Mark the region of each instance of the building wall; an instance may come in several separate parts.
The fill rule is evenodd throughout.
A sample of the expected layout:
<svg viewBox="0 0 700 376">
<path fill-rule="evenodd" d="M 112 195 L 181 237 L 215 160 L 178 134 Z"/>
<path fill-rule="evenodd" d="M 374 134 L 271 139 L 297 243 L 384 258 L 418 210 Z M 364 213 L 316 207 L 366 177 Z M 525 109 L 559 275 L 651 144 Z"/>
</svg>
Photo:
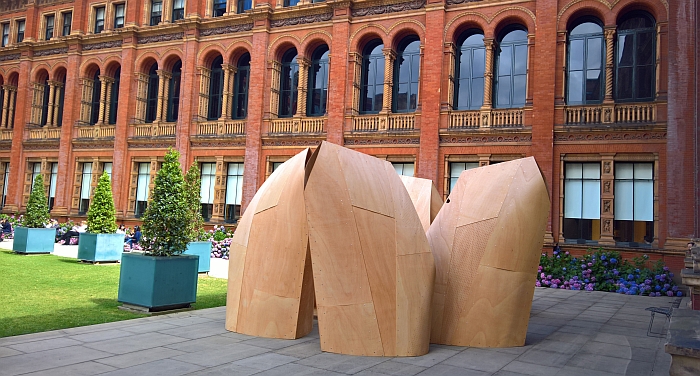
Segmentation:
<svg viewBox="0 0 700 376">
<path fill-rule="evenodd" d="M 120 220 L 133 221 L 136 178 L 133 162 L 152 162 L 152 175 L 167 147 L 176 147 L 182 154 L 182 163 L 216 162 L 220 179 L 226 162 L 244 162 L 243 208 L 269 174 L 273 164 L 326 140 L 395 162 L 415 161 L 415 176 L 432 179 L 441 193 L 448 194 L 449 161 L 470 161 L 485 164 L 534 155 L 548 184 L 553 204 L 545 242 L 562 242 L 564 166 L 567 162 L 593 162 L 602 164 L 600 245 L 633 252 L 637 249 L 621 247 L 613 239 L 612 191 L 605 193 L 606 181 L 612 182 L 615 162 L 648 161 L 654 165 L 654 239 L 647 251 L 680 258 L 688 240 L 698 236 L 698 89 L 697 6 L 693 0 L 541 0 L 537 1 L 399 0 L 332 1 L 283 7 L 281 1 L 253 0 L 254 9 L 237 15 L 230 0 L 227 15 L 212 18 L 212 1 L 185 1 L 184 19 L 170 23 L 172 0 L 164 1 L 164 22 L 148 27 L 151 3 L 147 0 L 55 1 L 8 2 L 0 11 L 0 23 L 11 23 L 10 44 L 0 49 L 0 77 L 9 90 L 18 90 L 12 125 L 0 130 L 0 161 L 11 162 L 4 213 L 23 211 L 31 180 L 28 162 L 41 161 L 46 175 L 51 161 L 58 161 L 57 197 L 51 214 L 57 217 L 79 217 L 76 205 L 80 187 L 80 163 L 91 162 L 98 171 L 103 162 L 112 162 L 115 200 Z M 597 17 L 607 33 L 614 32 L 621 17 L 637 9 L 650 13 L 656 21 L 655 101 L 625 105 L 611 97 L 594 106 L 568 106 L 566 102 L 567 31 L 575 20 L 585 16 Z M 524 107 L 498 110 L 489 105 L 470 112 L 452 110 L 451 92 L 456 38 L 466 29 L 481 28 L 486 42 L 497 40 L 503 30 L 516 23 L 527 28 L 527 93 Z M 358 114 L 355 99 L 356 65 L 365 44 L 372 38 L 380 38 L 389 54 L 407 34 L 418 36 L 421 45 L 418 102 L 416 112 L 395 115 L 385 110 L 371 116 Z M 322 43 L 330 48 L 329 96 L 326 115 L 320 118 L 297 116 L 285 120 L 276 117 L 275 64 L 288 48 L 295 47 L 303 61 Z M 251 54 L 248 117 L 240 123 L 223 117 L 218 121 L 207 121 L 202 115 L 202 84 L 213 59 L 220 54 L 225 65 L 235 66 L 244 53 Z M 179 120 L 143 123 L 139 98 L 143 90 L 143 77 L 154 62 L 166 77 L 178 59 L 182 62 Z M 116 125 L 85 125 L 84 84 L 99 68 L 101 76 L 112 77 L 118 67 L 121 71 Z M 47 77 L 65 92 L 61 127 L 36 125 L 36 83 Z M 595 121 L 570 120 L 587 107 L 592 107 L 602 118 L 607 111 L 618 115 L 616 119 Z M 106 6 L 105 31 L 94 34 L 96 7 Z M 69 36 L 61 36 L 61 12 L 72 11 L 72 28 Z M 44 41 L 45 21 L 48 14 L 56 14 L 54 38 Z M 114 14 L 116 4 L 125 4 L 124 27 L 115 29 Z M 16 21 L 25 19 L 25 40 L 16 44 Z M 218 179 L 215 204 L 222 203 L 225 183 Z M 376 129 L 361 131 L 355 123 L 370 120 Z M 240 124 L 244 124 L 243 134 L 226 134 Z M 638 108 L 654 108 L 651 116 Z M 314 119 L 321 128 L 307 128 Z M 224 220 L 219 212 L 211 223 Z"/>
</svg>

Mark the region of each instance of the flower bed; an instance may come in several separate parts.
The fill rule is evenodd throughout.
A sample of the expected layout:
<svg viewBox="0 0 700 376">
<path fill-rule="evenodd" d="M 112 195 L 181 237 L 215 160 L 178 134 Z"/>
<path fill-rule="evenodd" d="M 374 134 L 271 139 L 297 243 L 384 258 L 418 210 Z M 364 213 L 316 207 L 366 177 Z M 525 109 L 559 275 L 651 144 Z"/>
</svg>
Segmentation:
<svg viewBox="0 0 700 376">
<path fill-rule="evenodd" d="M 630 295 L 661 296 L 682 296 L 683 294 L 672 280 L 673 275 L 661 260 L 652 263 L 648 260 L 648 256 L 636 257 L 631 261 L 621 259 L 619 252 L 598 250 L 594 251 L 590 250 L 580 258 L 572 257 L 569 252 L 563 252 L 556 247 L 551 256 L 542 253 L 535 284 L 538 287 L 545 287 L 572 290 L 600 291 L 613 292 Z"/>
</svg>

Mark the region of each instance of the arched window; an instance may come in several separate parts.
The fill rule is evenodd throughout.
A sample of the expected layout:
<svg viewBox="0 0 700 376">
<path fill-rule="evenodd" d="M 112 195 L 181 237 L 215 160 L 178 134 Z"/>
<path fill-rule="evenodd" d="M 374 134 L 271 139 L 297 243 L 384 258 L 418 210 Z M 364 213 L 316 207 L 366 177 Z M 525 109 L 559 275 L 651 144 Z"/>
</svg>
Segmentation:
<svg viewBox="0 0 700 376">
<path fill-rule="evenodd" d="M 247 53 L 239 58 L 237 66 L 237 71 L 234 78 L 234 86 L 232 116 L 235 119 L 245 119 L 247 115 L 248 91 L 250 72 L 250 55 Z"/>
<path fill-rule="evenodd" d="M 280 81 L 280 100 L 278 117 L 290 117 L 296 114 L 298 93 L 298 75 L 299 71 L 297 59 L 297 52 L 295 48 L 292 48 L 283 55 L 282 61 Z"/>
<path fill-rule="evenodd" d="M 655 83 L 655 41 L 656 37 L 655 22 L 652 16 L 645 12 L 637 11 L 626 15 L 620 22 L 617 31 L 616 76 L 616 101 L 650 101 L 654 99 Z"/>
<path fill-rule="evenodd" d="M 416 110 L 418 94 L 418 84 L 420 60 L 420 40 L 415 36 L 411 36 L 404 38 L 399 45 L 398 52 L 394 68 L 393 102 L 392 107 L 393 112 L 411 112 Z"/>
<path fill-rule="evenodd" d="M 212 61 L 211 69 L 209 91 L 209 101 L 208 114 L 207 116 L 208 120 L 215 120 L 221 118 L 222 107 L 223 81 L 223 72 L 222 68 L 223 60 L 222 56 L 219 56 Z"/>
<path fill-rule="evenodd" d="M 329 72 L 329 51 L 328 46 L 324 45 L 317 48 L 312 55 L 312 61 L 309 70 L 309 74 L 307 108 L 307 116 L 322 116 L 326 113 Z"/>
<path fill-rule="evenodd" d="M 528 54 L 527 45 L 527 31 L 519 26 L 506 29 L 498 43 L 495 89 L 495 106 L 501 108 L 511 108 L 524 106 L 526 97 L 527 65 Z"/>
<path fill-rule="evenodd" d="M 173 66 L 172 70 L 169 89 L 167 105 L 166 122 L 174 122 L 178 120 L 179 106 L 180 91 L 181 73 L 181 68 L 182 64 L 180 60 Z"/>
<path fill-rule="evenodd" d="M 120 79 L 121 68 L 118 68 L 114 75 L 114 81 L 111 88 L 111 93 L 109 106 L 109 115 L 108 124 L 116 124 L 118 106 Z"/>
<path fill-rule="evenodd" d="M 484 89 L 485 55 L 484 37 L 480 30 L 468 30 L 459 37 L 457 45 L 454 80 L 454 96 L 453 109 L 458 110 L 477 110 L 483 105 Z"/>
<path fill-rule="evenodd" d="M 66 80 L 65 76 L 64 76 L 61 81 L 62 85 L 59 96 L 58 101 L 58 112 L 56 122 L 57 126 L 62 126 L 63 109 L 65 100 L 65 88 Z"/>
<path fill-rule="evenodd" d="M 568 48 L 567 78 L 567 104 L 584 104 L 601 103 L 604 93 L 604 75 L 603 70 L 605 55 L 605 50 L 603 30 L 599 20 L 591 18 L 585 18 L 578 21 L 569 33 Z"/>
<path fill-rule="evenodd" d="M 97 123 L 99 119 L 99 114 L 101 91 L 100 70 L 98 69 L 95 73 L 93 79 L 93 85 L 91 105 L 91 109 L 90 124 L 93 125 Z M 45 124 L 45 118 L 42 114 L 42 124 Z"/>
<path fill-rule="evenodd" d="M 155 121 L 157 113 L 158 94 L 159 86 L 159 78 L 157 73 L 158 67 L 156 62 L 151 67 L 149 71 L 148 85 L 147 92 L 147 99 L 146 114 L 145 123 L 151 123 Z"/>
<path fill-rule="evenodd" d="M 383 103 L 385 58 L 383 52 L 384 46 L 381 40 L 378 39 L 370 41 L 365 47 L 362 56 L 361 89 L 360 105 L 359 112 L 367 114 L 377 113 L 382 109 Z"/>
</svg>

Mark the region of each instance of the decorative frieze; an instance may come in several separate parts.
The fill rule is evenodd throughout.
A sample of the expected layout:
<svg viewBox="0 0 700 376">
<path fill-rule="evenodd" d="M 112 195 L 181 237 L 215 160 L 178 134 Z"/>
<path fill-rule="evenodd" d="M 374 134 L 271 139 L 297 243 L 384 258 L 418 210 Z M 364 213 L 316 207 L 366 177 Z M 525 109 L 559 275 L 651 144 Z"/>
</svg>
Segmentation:
<svg viewBox="0 0 700 376">
<path fill-rule="evenodd" d="M 310 147 L 317 146 L 321 144 L 322 139 L 303 139 L 299 140 L 281 139 L 265 139 L 265 137 L 262 141 L 262 146 L 269 146 L 292 147 Z"/>
<path fill-rule="evenodd" d="M 191 141 L 191 146 L 194 148 L 220 149 L 225 148 L 245 148 L 245 138 L 241 137 L 235 139 L 221 140 L 217 141 L 209 140 L 198 140 L 193 138 Z"/>
<path fill-rule="evenodd" d="M 440 144 L 479 144 L 502 143 L 528 143 L 532 142 L 532 136 L 528 134 L 511 135 L 503 134 L 501 135 L 487 135 L 461 136 L 448 136 L 440 137 Z"/>
<path fill-rule="evenodd" d="M 446 0 L 446 4 L 449 5 L 463 4 L 464 3 L 477 2 L 484 1 L 482 0 Z"/>
<path fill-rule="evenodd" d="M 0 3 L 0 12 L 7 12 L 12 11 L 19 10 L 23 8 L 27 2 L 27 0 L 5 0 L 1 2 Z"/>
<path fill-rule="evenodd" d="M 63 47 L 61 48 L 57 48 L 45 50 L 42 50 L 34 52 L 34 57 L 51 56 L 49 55 L 66 54 L 68 51 L 68 47 Z"/>
<path fill-rule="evenodd" d="M 333 16 L 333 12 L 325 13 L 310 15 L 295 17 L 273 20 L 270 21 L 270 28 L 298 25 L 319 22 L 327 21 L 331 20 Z"/>
<path fill-rule="evenodd" d="M 135 143 L 129 142 L 129 146 L 130 148 L 141 149 L 166 149 L 170 147 L 174 147 L 176 142 L 172 141 L 174 142 L 157 142 L 139 143 Z"/>
<path fill-rule="evenodd" d="M 58 141 L 52 142 L 44 142 L 42 141 L 38 142 L 26 141 L 28 142 L 24 142 L 23 147 L 24 150 L 58 150 L 59 146 L 59 142 Z"/>
<path fill-rule="evenodd" d="M 405 2 L 394 4 L 383 5 L 368 7 L 367 8 L 353 9 L 351 13 L 352 17 L 359 17 L 364 16 L 385 14 L 398 12 L 402 12 L 424 8 L 427 0 L 412 0 L 414 1 Z"/>
<path fill-rule="evenodd" d="M 250 23 L 246 23 L 248 24 L 230 25 L 220 27 L 202 30 L 200 32 L 200 36 L 208 36 L 234 33 L 248 31 L 252 30 L 254 24 Z"/>
<path fill-rule="evenodd" d="M 83 51 L 96 50 L 112 48 L 121 47 L 122 45 L 122 40 L 116 40 L 112 41 L 108 41 L 99 43 L 90 44 L 87 44 L 82 47 Z"/>
<path fill-rule="evenodd" d="M 589 133 L 563 133 L 555 134 L 554 141 L 557 142 L 613 142 L 618 141 L 622 142 L 629 141 L 641 141 L 666 140 L 667 136 L 667 132 L 591 132 Z"/>
<path fill-rule="evenodd" d="M 114 145 L 113 141 L 93 140 L 89 142 L 73 142 L 73 149 L 87 150 L 102 149 L 113 149 Z"/>
<path fill-rule="evenodd" d="M 185 34 L 181 31 L 180 33 L 166 34 L 150 36 L 138 37 L 136 42 L 139 44 L 145 44 L 161 42 L 177 40 L 181 40 Z"/>
<path fill-rule="evenodd" d="M 395 138 L 345 138 L 345 145 L 349 146 L 390 145 L 420 145 L 420 138 L 418 137 L 411 138 L 401 137 L 397 137 Z"/>
<path fill-rule="evenodd" d="M 19 53 L 16 54 L 0 55 L 0 62 L 7 61 L 15 60 L 19 60 L 21 56 Z"/>
</svg>

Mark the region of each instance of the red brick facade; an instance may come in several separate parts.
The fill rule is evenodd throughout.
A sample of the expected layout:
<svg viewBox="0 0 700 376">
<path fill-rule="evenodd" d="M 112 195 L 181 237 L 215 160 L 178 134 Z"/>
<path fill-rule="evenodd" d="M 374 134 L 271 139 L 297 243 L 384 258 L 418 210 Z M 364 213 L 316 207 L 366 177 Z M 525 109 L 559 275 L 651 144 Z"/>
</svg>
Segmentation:
<svg viewBox="0 0 700 376">
<path fill-rule="evenodd" d="M 10 162 L 4 213 L 23 211 L 31 180 L 32 162 L 42 162 L 42 173 L 49 175 L 52 161 L 58 163 L 54 217 L 79 217 L 82 163 L 92 163 L 94 173 L 112 161 L 112 178 L 119 219 L 133 221 L 138 162 L 151 162 L 153 175 L 166 148 L 171 145 L 182 152 L 182 162 L 217 162 L 217 178 L 212 223 L 222 223 L 225 162 L 244 162 L 243 208 L 271 171 L 272 164 L 326 140 L 392 161 L 415 163 L 415 176 L 432 179 L 440 192 L 448 193 L 450 162 L 477 162 L 482 165 L 525 156 L 535 156 L 549 186 L 553 206 L 546 242 L 563 242 L 562 233 L 564 163 L 577 161 L 602 163 L 600 245 L 614 248 L 610 185 L 614 163 L 641 161 L 654 163 L 654 238 L 651 251 L 666 256 L 681 255 L 687 241 L 698 236 L 700 179 L 697 162 L 700 157 L 698 133 L 699 84 L 698 7 L 694 0 L 540 0 L 536 1 L 454 0 L 338 0 L 283 7 L 281 1 L 253 0 L 253 9 L 238 15 L 231 0 L 223 17 L 212 17 L 212 1 L 185 1 L 184 18 L 171 23 L 173 0 L 163 0 L 163 22 L 150 27 L 150 0 L 105 0 L 97 1 L 23 0 L 0 5 L 0 33 L 5 23 L 9 25 L 8 45 L 0 49 L 0 82 L 10 99 L 16 90 L 16 104 L 7 103 L 0 132 L 0 162 Z M 595 106 L 571 106 L 566 103 L 567 34 L 574 20 L 589 16 L 599 20 L 611 42 L 620 18 L 632 11 L 645 11 L 655 19 L 655 100 L 642 103 L 617 103 L 612 97 L 612 81 L 606 81 L 606 100 Z M 486 44 L 497 41 L 502 31 L 515 23 L 527 30 L 527 87 L 524 107 L 500 109 L 489 103 L 474 111 L 455 111 L 452 106 L 455 46 L 458 36 L 467 29 L 481 29 Z M 382 40 L 387 56 L 396 53 L 400 41 L 411 34 L 421 40 L 419 86 L 416 112 L 394 114 L 386 107 L 376 115 L 358 113 L 358 88 L 362 48 L 374 37 Z M 330 50 L 328 101 L 325 117 L 311 118 L 302 112 L 291 118 L 277 118 L 276 70 L 285 51 L 294 46 L 301 62 L 309 60 L 314 49 L 324 43 Z M 224 104 L 230 104 L 233 76 L 238 59 L 247 52 L 251 57 L 246 119 L 234 120 L 224 112 L 219 120 L 206 120 L 208 73 L 214 58 L 221 54 L 229 82 L 224 85 Z M 146 80 L 151 65 L 157 63 L 160 83 L 167 83 L 178 59 L 182 64 L 178 121 L 166 121 L 167 85 L 160 85 L 158 117 L 152 124 L 144 122 Z M 101 120 L 92 126 L 86 124 L 91 96 L 88 87 L 99 68 L 104 92 L 121 68 L 116 124 L 107 124 L 109 94 L 102 94 Z M 95 34 L 96 8 L 105 6 L 104 31 Z M 115 28 L 115 8 L 125 3 L 124 28 Z M 72 23 L 69 35 L 62 36 L 63 14 L 71 11 Z M 42 120 L 43 89 L 48 87 L 49 120 Z M 47 17 L 55 16 L 54 36 L 45 41 Z M 487 92 L 493 83 L 494 62 L 486 70 Z M 18 22 L 25 20 L 25 40 L 17 42 Z M 593 121 L 577 117 L 589 110 L 601 117 Z M 63 99 L 61 126 L 57 127 L 61 92 Z M 605 73 L 609 79 L 614 71 L 611 56 Z"/>
</svg>

